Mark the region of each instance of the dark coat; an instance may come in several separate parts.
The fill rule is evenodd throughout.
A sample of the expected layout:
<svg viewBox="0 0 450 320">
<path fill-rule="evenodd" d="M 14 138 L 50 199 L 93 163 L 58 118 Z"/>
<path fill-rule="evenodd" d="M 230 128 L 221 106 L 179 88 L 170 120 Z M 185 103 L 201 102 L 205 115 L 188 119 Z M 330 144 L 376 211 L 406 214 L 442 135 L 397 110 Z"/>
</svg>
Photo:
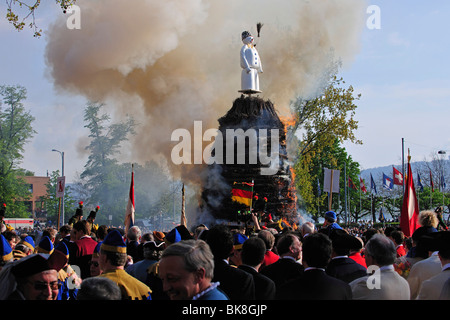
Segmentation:
<svg viewBox="0 0 450 320">
<path fill-rule="evenodd" d="M 347 283 L 349 283 L 354 280 L 363 277 L 367 275 L 367 269 L 350 258 L 343 257 L 341 258 L 332 259 L 328 265 L 326 269 L 326 273 L 331 276 L 341 280 Z"/>
<path fill-rule="evenodd" d="M 253 277 L 255 288 L 255 300 L 271 300 L 275 299 L 276 288 L 275 284 L 271 279 L 264 275 L 260 273 L 251 267 L 244 265 L 240 265 L 238 268 L 250 273 Z"/>
<path fill-rule="evenodd" d="M 278 288 L 285 283 L 298 277 L 300 277 L 303 272 L 304 268 L 301 264 L 291 259 L 287 258 L 280 258 L 278 261 L 266 267 L 259 272 L 272 280 L 275 284 L 277 288 Z"/>
<path fill-rule="evenodd" d="M 223 260 L 219 259 L 214 259 L 215 266 L 214 269 L 214 276 L 211 282 L 220 282 L 219 288 L 228 296 L 230 300 L 255 300 L 255 294 L 254 281 L 252 275 L 245 271 L 231 266 Z"/>
<path fill-rule="evenodd" d="M 319 269 L 305 270 L 302 276 L 294 280 L 292 280 L 281 286 L 279 290 L 277 290 L 276 299 L 281 300 L 352 300 L 352 292 L 350 286 L 343 281 L 330 276 L 325 273 L 325 271 Z"/>
</svg>

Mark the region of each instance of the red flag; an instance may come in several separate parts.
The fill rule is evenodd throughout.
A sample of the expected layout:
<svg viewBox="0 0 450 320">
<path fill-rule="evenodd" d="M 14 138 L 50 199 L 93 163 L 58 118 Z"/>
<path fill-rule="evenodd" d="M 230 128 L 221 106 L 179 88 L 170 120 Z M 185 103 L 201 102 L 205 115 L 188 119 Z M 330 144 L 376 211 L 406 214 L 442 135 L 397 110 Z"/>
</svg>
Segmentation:
<svg viewBox="0 0 450 320">
<path fill-rule="evenodd" d="M 349 187 L 355 189 L 353 190 L 358 190 L 356 186 L 350 177 L 348 180 L 348 183 Z"/>
<path fill-rule="evenodd" d="M 135 208 L 134 187 L 134 174 L 133 167 L 134 167 L 132 164 L 131 182 L 130 186 L 128 202 L 126 212 L 124 224 L 125 226 L 125 235 L 129 229 L 130 228 L 134 225 L 135 215 Z"/>
<path fill-rule="evenodd" d="M 431 192 L 434 192 L 434 185 L 432 177 L 432 173 L 430 169 L 430 180 Z"/>
<path fill-rule="evenodd" d="M 393 168 L 393 181 L 394 185 L 403 185 L 403 176 L 401 172 L 394 167 Z"/>
<path fill-rule="evenodd" d="M 362 192 L 366 193 L 367 191 L 367 190 L 364 183 L 363 179 L 360 177 L 360 188 Z"/>
<path fill-rule="evenodd" d="M 401 229 L 406 237 L 411 237 L 413 233 L 419 226 L 418 220 L 419 212 L 419 208 L 414 185 L 412 171 L 410 163 L 410 158 L 408 155 L 408 170 L 407 179 L 405 187 L 405 192 L 403 200 L 403 204 L 401 212 L 400 221 L 400 225 Z"/>
</svg>

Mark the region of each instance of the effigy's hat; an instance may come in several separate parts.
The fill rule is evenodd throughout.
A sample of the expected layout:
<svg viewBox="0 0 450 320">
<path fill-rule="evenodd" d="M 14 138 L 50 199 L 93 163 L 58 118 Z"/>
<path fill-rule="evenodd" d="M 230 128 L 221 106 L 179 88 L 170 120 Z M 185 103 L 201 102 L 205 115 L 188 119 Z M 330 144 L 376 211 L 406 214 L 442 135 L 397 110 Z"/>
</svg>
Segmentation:
<svg viewBox="0 0 450 320">
<path fill-rule="evenodd" d="M 248 239 L 248 237 L 240 233 L 237 233 L 233 235 L 233 241 L 234 243 L 233 248 L 236 250 L 241 250 L 244 242 Z"/>
<path fill-rule="evenodd" d="M 181 236 L 179 232 L 176 228 L 174 228 L 165 236 L 164 241 L 165 242 L 169 245 L 180 241 L 182 240 Z"/>
<path fill-rule="evenodd" d="M 247 37 L 252 36 L 250 32 L 249 31 L 246 31 L 242 32 L 242 40 L 246 39 Z"/>
<path fill-rule="evenodd" d="M 41 253 L 50 254 L 53 252 L 54 248 L 53 244 L 49 237 L 48 236 L 44 236 L 46 237 L 43 237 L 36 248 L 36 253 Z"/>
<path fill-rule="evenodd" d="M 35 248 L 35 243 L 32 237 L 30 236 L 26 236 L 26 237 L 22 239 L 19 243 L 20 244 L 22 244 L 28 247 L 32 250 L 36 249 Z"/>
<path fill-rule="evenodd" d="M 127 249 L 126 244 L 121 234 L 116 228 L 108 233 L 101 245 L 101 250 L 112 252 L 121 253 L 126 253 Z"/>
<path fill-rule="evenodd" d="M 0 249 L 1 257 L 3 262 L 7 262 L 11 260 L 13 258 L 13 254 L 12 249 L 6 238 L 2 235 L 0 235 L 1 236 L 0 243 Z"/>
</svg>

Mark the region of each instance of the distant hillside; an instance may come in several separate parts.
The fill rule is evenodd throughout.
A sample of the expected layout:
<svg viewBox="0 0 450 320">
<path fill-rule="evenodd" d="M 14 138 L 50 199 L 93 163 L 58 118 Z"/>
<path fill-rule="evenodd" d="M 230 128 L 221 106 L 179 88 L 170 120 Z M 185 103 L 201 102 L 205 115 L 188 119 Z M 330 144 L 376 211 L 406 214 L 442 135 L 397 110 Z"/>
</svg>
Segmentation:
<svg viewBox="0 0 450 320">
<path fill-rule="evenodd" d="M 412 167 L 414 182 L 417 178 L 417 173 L 419 173 L 422 181 L 425 185 L 429 185 L 429 174 L 430 170 L 432 171 L 433 179 L 434 184 L 437 185 L 439 180 L 439 175 L 443 167 L 445 179 L 448 188 L 450 188 L 450 160 L 443 160 L 442 162 L 438 160 L 431 161 L 423 161 L 411 162 L 411 169 Z M 393 166 L 402 173 L 402 165 L 389 165 L 387 166 L 379 167 L 367 169 L 361 171 L 361 176 L 366 183 L 366 186 L 370 181 L 370 174 L 372 174 L 374 180 L 377 185 L 381 184 L 382 178 L 383 173 L 387 175 L 392 178 L 393 174 Z M 407 171 L 407 162 L 405 162 L 405 175 Z"/>
</svg>

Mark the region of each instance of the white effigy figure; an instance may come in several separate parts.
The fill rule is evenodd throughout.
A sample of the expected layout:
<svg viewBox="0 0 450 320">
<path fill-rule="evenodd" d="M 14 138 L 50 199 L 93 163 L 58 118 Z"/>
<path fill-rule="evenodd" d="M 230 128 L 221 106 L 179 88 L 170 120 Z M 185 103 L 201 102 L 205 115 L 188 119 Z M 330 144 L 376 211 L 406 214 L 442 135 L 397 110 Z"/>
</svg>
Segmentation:
<svg viewBox="0 0 450 320">
<path fill-rule="evenodd" d="M 258 52 L 253 44 L 254 40 L 253 36 L 247 31 L 242 32 L 242 40 L 244 44 L 240 52 L 240 64 L 242 69 L 241 78 L 241 88 L 240 92 L 251 94 L 252 93 L 260 93 L 259 86 L 259 78 L 258 74 L 263 72 L 261 61 Z"/>
</svg>

